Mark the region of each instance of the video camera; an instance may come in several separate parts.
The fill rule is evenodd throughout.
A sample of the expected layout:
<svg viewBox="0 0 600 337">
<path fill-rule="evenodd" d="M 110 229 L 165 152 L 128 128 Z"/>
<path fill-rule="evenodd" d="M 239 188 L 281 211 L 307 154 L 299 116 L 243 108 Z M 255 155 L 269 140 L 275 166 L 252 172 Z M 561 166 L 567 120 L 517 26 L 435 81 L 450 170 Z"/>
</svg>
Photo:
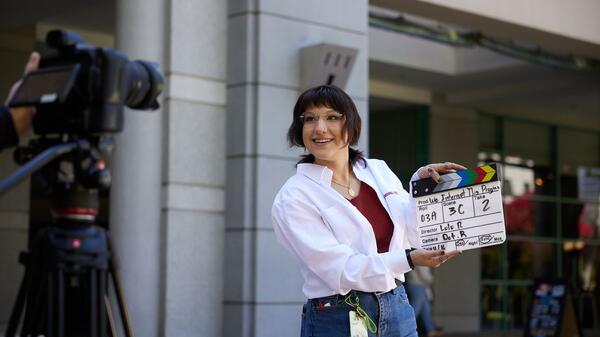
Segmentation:
<svg viewBox="0 0 600 337">
<path fill-rule="evenodd" d="M 31 72 L 25 76 L 21 85 L 9 105 L 10 107 L 25 106 L 36 106 L 36 113 L 33 120 L 33 130 L 37 135 L 58 134 L 68 134 L 85 135 L 108 132 L 112 133 L 121 131 L 123 127 L 123 106 L 142 110 L 157 109 L 159 105 L 156 99 L 163 89 L 163 78 L 156 66 L 150 62 L 141 60 L 129 61 L 123 53 L 109 48 L 99 48 L 85 44 L 80 36 L 71 32 L 60 30 L 53 30 L 46 35 L 46 45 L 54 51 L 42 57 L 39 70 Z"/>
<path fill-rule="evenodd" d="M 40 59 L 40 69 L 27 74 L 9 104 L 10 107 L 35 106 L 37 111 L 33 118 L 33 130 L 40 138 L 31 140 L 28 146 L 15 150 L 15 159 L 22 167 L 0 182 L 0 195 L 34 172 L 36 179 L 31 179 L 49 195 L 51 221 L 43 224 L 30 224 L 30 240 L 27 251 L 21 253 L 19 260 L 25 265 L 25 271 L 10 318 L 5 336 L 107 336 L 107 328 L 114 336 L 116 322 L 110 305 L 108 283 L 111 279 L 126 337 L 133 334 L 107 230 L 96 223 L 96 216 L 99 212 L 99 191 L 108 189 L 111 184 L 110 170 L 106 162 L 112 148 L 111 134 L 123 130 L 123 107 L 144 110 L 157 109 L 159 105 L 157 99 L 163 88 L 163 78 L 156 66 L 147 61 L 129 61 L 123 53 L 109 48 L 99 48 L 84 44 L 80 36 L 67 31 L 55 30 L 47 34 L 46 43 L 53 51 Z M 20 333 L 16 333 L 22 321 L 23 317 Z"/>
</svg>

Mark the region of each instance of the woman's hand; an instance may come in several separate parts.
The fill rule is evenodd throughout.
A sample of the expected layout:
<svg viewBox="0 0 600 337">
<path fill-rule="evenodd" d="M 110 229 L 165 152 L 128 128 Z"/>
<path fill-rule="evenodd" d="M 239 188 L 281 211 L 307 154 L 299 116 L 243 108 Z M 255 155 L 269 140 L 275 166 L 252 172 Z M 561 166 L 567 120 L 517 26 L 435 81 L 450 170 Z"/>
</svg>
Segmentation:
<svg viewBox="0 0 600 337">
<path fill-rule="evenodd" d="M 410 252 L 410 256 L 412 261 L 414 265 L 427 266 L 431 267 L 436 268 L 450 259 L 462 253 L 461 251 L 457 250 L 446 253 L 443 251 L 432 251 L 421 249 L 417 249 Z"/>
<path fill-rule="evenodd" d="M 458 170 L 466 170 L 467 168 L 461 165 L 449 162 L 443 163 L 437 163 L 429 164 L 418 169 L 417 173 L 420 179 L 431 177 L 435 182 L 439 182 L 440 174 L 454 173 Z"/>
</svg>

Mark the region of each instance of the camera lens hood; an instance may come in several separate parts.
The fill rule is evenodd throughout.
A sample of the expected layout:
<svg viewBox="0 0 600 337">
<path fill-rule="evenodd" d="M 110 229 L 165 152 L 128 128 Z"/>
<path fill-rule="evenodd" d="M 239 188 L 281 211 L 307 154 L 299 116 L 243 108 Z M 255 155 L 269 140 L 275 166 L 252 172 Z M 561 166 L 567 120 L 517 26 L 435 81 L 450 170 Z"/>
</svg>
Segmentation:
<svg viewBox="0 0 600 337">
<path fill-rule="evenodd" d="M 136 104 L 136 106 L 131 106 L 131 108 L 136 109 L 150 109 L 154 110 L 158 108 L 159 104 L 157 98 L 163 90 L 164 79 L 154 63 L 148 61 L 140 60 L 133 61 L 143 66 L 147 73 L 150 86 L 146 94 L 139 104 Z"/>
</svg>

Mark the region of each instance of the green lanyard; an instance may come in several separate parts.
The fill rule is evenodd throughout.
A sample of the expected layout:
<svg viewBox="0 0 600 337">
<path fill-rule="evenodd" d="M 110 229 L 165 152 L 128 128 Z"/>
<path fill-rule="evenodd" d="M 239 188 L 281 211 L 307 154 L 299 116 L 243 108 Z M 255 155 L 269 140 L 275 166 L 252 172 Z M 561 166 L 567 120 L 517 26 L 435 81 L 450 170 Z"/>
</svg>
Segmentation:
<svg viewBox="0 0 600 337">
<path fill-rule="evenodd" d="M 369 316 L 361 306 L 360 308 L 359 299 L 355 292 L 352 292 L 346 296 L 344 300 L 346 304 L 352 307 L 356 310 L 357 315 L 364 319 L 366 323 L 367 329 L 372 333 L 377 333 L 377 327 L 373 320 Z"/>
</svg>

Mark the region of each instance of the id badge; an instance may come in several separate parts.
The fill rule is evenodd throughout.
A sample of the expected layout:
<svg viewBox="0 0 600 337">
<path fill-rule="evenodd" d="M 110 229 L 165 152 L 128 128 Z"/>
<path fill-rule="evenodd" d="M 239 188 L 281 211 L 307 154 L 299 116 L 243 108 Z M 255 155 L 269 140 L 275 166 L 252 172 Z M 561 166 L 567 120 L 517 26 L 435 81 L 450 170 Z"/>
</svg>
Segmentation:
<svg viewBox="0 0 600 337">
<path fill-rule="evenodd" d="M 353 310 L 349 311 L 350 334 L 351 337 L 368 337 L 368 334 L 365 323 L 363 319 L 357 315 L 356 311 Z"/>
</svg>

